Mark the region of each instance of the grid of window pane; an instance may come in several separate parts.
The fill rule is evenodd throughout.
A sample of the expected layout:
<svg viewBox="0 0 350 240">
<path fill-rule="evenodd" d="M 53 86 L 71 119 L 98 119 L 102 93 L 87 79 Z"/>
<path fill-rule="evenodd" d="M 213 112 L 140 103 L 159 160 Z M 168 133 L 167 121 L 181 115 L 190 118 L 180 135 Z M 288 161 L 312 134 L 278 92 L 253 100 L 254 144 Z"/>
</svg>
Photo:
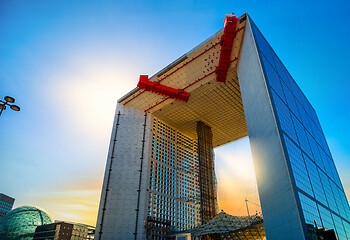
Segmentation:
<svg viewBox="0 0 350 240">
<path fill-rule="evenodd" d="M 306 223 L 314 225 L 314 223 L 315 219 L 317 223 L 319 223 L 321 222 L 318 208 L 317 209 L 317 205 L 314 201 L 307 197 L 303 194 L 299 192 L 299 196 L 303 211 Z"/>
<path fill-rule="evenodd" d="M 345 221 L 343 221 L 343 225 L 344 225 L 345 232 L 348 238 L 350 237 L 350 223 L 349 223 Z"/>
<path fill-rule="evenodd" d="M 318 206 L 319 211 L 321 218 L 323 227 L 328 229 L 332 229 L 336 228 L 334 226 L 333 220 L 331 214 L 329 210 L 319 205 Z"/>
<path fill-rule="evenodd" d="M 307 99 L 280 60 L 263 36 L 259 30 L 251 20 L 250 21 L 259 55 L 262 66 L 277 120 L 286 148 L 288 159 L 290 164 L 293 177 L 298 190 L 305 221 L 309 223 L 313 222 L 311 218 L 322 223 L 324 227 L 331 228 L 338 228 L 337 233 L 339 239 L 350 239 L 350 235 L 346 236 L 346 231 L 345 225 L 350 224 L 350 216 L 349 205 L 347 200 L 332 157 L 321 127 L 315 111 Z M 317 215 L 314 211 L 318 211 Z"/>
<path fill-rule="evenodd" d="M 316 165 L 312 162 L 310 158 L 309 158 L 305 155 L 303 155 L 307 168 L 314 193 L 315 199 L 317 200 L 324 205 L 328 207 L 328 203 L 326 199 L 326 197 L 320 178 L 319 171 Z"/>
<path fill-rule="evenodd" d="M 292 140 L 296 142 L 298 141 L 294 126 L 291 118 L 290 112 L 288 108 L 282 100 L 278 97 L 276 93 L 272 90 L 271 92 L 272 92 L 273 97 L 275 100 L 276 109 L 277 113 L 277 116 L 282 127 L 282 130 L 287 133 L 288 136 L 291 137 Z"/>
<path fill-rule="evenodd" d="M 337 216 L 333 214 L 332 215 L 335 225 L 335 229 L 337 233 L 338 239 L 341 240 L 346 240 L 348 239 L 345 232 L 343 224 L 342 219 Z"/>
<path fill-rule="evenodd" d="M 291 158 L 291 165 L 297 187 L 299 188 L 310 195 L 310 196 L 314 196 L 311 185 L 310 180 L 308 176 L 307 169 L 305 165 L 304 159 L 303 159 L 301 150 L 285 135 L 284 136 L 284 137 L 289 157 Z"/>
<path fill-rule="evenodd" d="M 327 200 L 329 204 L 329 208 L 333 211 L 337 213 L 339 213 L 338 208 L 337 206 L 335 197 L 334 197 L 332 189 L 330 183 L 329 179 L 326 176 L 323 172 L 320 172 L 321 180 L 326 196 L 327 196 Z"/>
<path fill-rule="evenodd" d="M 159 221 L 168 221 L 175 229 L 179 231 L 192 228 L 200 223 L 200 215 L 198 173 L 199 166 L 197 152 L 197 145 L 196 141 L 188 137 L 154 117 L 152 132 L 151 168 L 149 181 L 149 197 L 148 216 Z M 152 238 L 159 238 L 154 236 Z M 157 235 L 156 231 L 154 234 Z"/>
</svg>

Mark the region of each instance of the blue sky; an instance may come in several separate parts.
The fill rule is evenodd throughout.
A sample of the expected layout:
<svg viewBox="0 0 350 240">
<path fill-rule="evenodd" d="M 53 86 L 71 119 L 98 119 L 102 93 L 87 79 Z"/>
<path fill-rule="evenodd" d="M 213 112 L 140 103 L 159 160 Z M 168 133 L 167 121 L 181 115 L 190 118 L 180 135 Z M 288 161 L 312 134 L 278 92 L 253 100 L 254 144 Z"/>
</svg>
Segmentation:
<svg viewBox="0 0 350 240">
<path fill-rule="evenodd" d="M 350 31 L 350 1 L 141 1 L 46 1 L 2 0 L 0 6 L 0 98 L 9 95 L 15 97 L 22 110 L 18 113 L 7 109 L 0 118 L 0 192 L 16 197 L 16 206 L 27 204 L 43 207 L 56 219 L 71 220 L 94 224 L 95 220 L 116 100 L 135 86 L 140 74 L 153 74 L 212 35 L 223 27 L 224 14 L 234 12 L 238 16 L 248 12 L 293 76 L 316 110 L 349 197 L 350 189 L 350 142 L 348 138 L 350 131 L 349 79 Z M 217 172 L 222 201 L 239 203 L 249 193 L 254 201 L 258 201 L 252 168 L 248 139 L 244 139 L 234 144 L 217 149 Z M 241 163 L 247 175 L 234 174 L 234 163 Z M 241 196 L 228 194 L 240 183 L 247 187 L 235 191 Z M 240 212 L 235 208 L 232 213 Z"/>
</svg>

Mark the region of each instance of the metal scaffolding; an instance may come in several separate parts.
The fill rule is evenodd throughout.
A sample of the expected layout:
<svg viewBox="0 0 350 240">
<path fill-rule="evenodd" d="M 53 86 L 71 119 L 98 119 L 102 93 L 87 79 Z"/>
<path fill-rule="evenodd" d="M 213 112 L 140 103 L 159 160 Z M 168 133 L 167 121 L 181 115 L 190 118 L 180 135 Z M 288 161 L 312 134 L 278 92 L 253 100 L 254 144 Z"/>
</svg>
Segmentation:
<svg viewBox="0 0 350 240">
<path fill-rule="evenodd" d="M 210 127 L 204 123 L 198 120 L 197 125 L 198 147 L 199 175 L 200 195 L 200 208 L 201 220 L 202 224 L 213 218 L 216 214 L 217 199 L 216 195 L 215 186 L 214 167 L 213 152 L 213 145 L 212 143 L 213 135 Z"/>
</svg>

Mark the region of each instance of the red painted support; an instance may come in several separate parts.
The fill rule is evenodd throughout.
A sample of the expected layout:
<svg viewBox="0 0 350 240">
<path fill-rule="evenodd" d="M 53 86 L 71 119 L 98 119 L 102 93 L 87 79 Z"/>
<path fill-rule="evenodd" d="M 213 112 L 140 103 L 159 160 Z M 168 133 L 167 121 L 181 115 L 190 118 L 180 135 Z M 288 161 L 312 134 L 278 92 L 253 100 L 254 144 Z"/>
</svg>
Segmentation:
<svg viewBox="0 0 350 240">
<path fill-rule="evenodd" d="M 148 91 L 171 98 L 181 101 L 186 102 L 188 102 L 189 96 L 190 94 L 182 89 L 177 89 L 173 88 L 163 85 L 158 82 L 153 82 L 148 80 L 148 75 L 140 75 L 140 79 L 138 84 L 137 87 L 145 90 Z"/>
<path fill-rule="evenodd" d="M 172 72 L 162 78 L 158 80 L 158 83 L 164 80 L 182 68 L 207 52 L 219 44 L 223 44 L 223 38 L 221 38 L 221 40 L 210 47 L 211 48 L 206 49 L 198 55 L 194 57 L 190 60 L 181 66 L 177 68 Z M 220 60 L 219 62 L 219 66 L 212 72 L 203 76 L 203 77 L 197 80 L 186 87 L 185 86 L 184 90 L 189 87 L 208 76 L 214 73 L 215 71 L 218 75 L 218 71 L 220 64 Z M 124 103 L 125 106 L 127 104 L 139 96 L 147 90 L 144 90 L 139 93 Z M 235 34 L 245 28 L 243 27 L 238 29 L 237 30 Z M 230 62 L 227 69 L 228 69 L 231 63 L 238 59 L 235 59 L 231 61 Z M 227 72 L 224 78 L 226 81 Z M 224 24 L 226 24 L 226 17 L 225 20 Z M 233 44 L 233 39 L 232 41 L 232 46 Z M 224 33 L 225 35 L 225 31 L 224 29 Z M 221 60 L 221 56 L 220 54 L 220 58 Z M 232 47 L 231 50 L 232 52 Z M 230 55 L 229 58 L 230 60 Z M 151 107 L 152 108 L 155 106 Z"/>
<path fill-rule="evenodd" d="M 225 18 L 224 24 L 225 26 L 223 35 L 221 39 L 221 45 L 222 45 L 220 54 L 219 63 L 218 67 L 216 68 L 217 78 L 216 78 L 218 82 L 225 82 L 227 77 L 228 70 L 230 66 L 231 61 L 230 61 L 234 39 L 237 32 L 236 26 L 237 24 L 237 18 L 232 14 L 228 15 L 226 15 Z"/>
<path fill-rule="evenodd" d="M 215 70 L 211 72 L 198 79 L 192 83 L 188 85 L 184 88 L 184 90 L 188 88 L 198 82 L 215 73 Z M 162 103 L 170 98 L 168 97 L 166 98 L 152 106 L 145 110 L 145 112 L 146 112 Z M 238 58 L 233 59 L 231 62 L 230 60 L 230 65 L 233 61 L 234 63 L 237 59 L 238 61 Z"/>
</svg>

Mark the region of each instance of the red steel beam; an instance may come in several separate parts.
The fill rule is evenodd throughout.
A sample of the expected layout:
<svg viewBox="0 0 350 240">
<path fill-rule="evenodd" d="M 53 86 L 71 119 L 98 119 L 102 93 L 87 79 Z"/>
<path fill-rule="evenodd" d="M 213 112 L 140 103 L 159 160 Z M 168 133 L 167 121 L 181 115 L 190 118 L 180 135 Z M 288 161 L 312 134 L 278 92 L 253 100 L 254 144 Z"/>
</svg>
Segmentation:
<svg viewBox="0 0 350 240">
<path fill-rule="evenodd" d="M 221 39 L 221 49 L 218 68 L 217 66 L 216 70 L 217 76 L 216 80 L 219 82 L 226 82 L 229 66 L 230 68 L 230 61 L 232 50 L 234 39 L 236 35 L 237 31 L 236 27 L 237 23 L 237 19 L 235 15 L 233 14 L 229 14 L 231 15 L 226 15 L 225 18 L 224 24 L 225 26 L 223 35 Z"/>
<path fill-rule="evenodd" d="M 211 72 L 198 79 L 185 87 L 184 90 L 188 88 L 198 82 L 213 74 L 214 72 L 215 74 L 215 70 Z M 159 102 L 154 105 L 153 105 L 144 111 L 146 112 L 162 103 L 170 98 L 168 97 L 165 98 Z M 237 60 L 239 59 L 237 58 L 236 58 L 232 60 L 231 59 L 230 64 L 236 61 Z"/>
<path fill-rule="evenodd" d="M 148 75 L 140 75 L 140 79 L 138 84 L 137 87 L 145 90 L 148 91 L 171 98 L 181 101 L 186 102 L 188 102 L 189 96 L 190 94 L 182 89 L 177 89 L 173 88 L 163 85 L 158 82 L 153 82 L 148 80 Z"/>
<path fill-rule="evenodd" d="M 159 81 L 158 79 L 158 83 L 164 80 L 182 68 L 196 59 L 216 46 L 223 43 L 223 38 L 221 38 L 221 40 L 210 47 L 211 48 L 206 49 L 198 55 L 194 57 L 187 62 L 185 63 L 181 66 L 175 69 L 174 71 L 160 79 Z M 133 100 L 139 96 L 147 90 L 144 90 L 139 93 L 124 103 L 123 105 L 125 105 Z M 197 80 L 188 86 L 184 88 L 184 90 L 197 82 L 201 80 L 209 75 L 211 75 L 213 72 L 210 73 L 201 78 Z M 218 69 L 220 65 L 221 54 L 220 53 L 219 65 L 214 72 L 218 74 Z M 238 29 L 237 29 L 236 33 L 245 28 L 243 27 Z M 237 59 L 233 59 L 235 60 L 230 61 L 230 63 L 231 63 Z M 225 18 L 225 24 L 226 22 L 226 16 Z M 232 41 L 232 46 L 233 44 L 233 39 Z M 225 35 L 225 31 L 224 29 L 224 33 Z M 231 50 L 232 52 L 232 47 Z M 227 72 L 226 75 L 227 77 Z M 225 79 L 226 81 L 226 76 Z M 155 106 L 151 107 L 152 108 Z M 226 27 L 225 28 L 226 30 Z"/>
</svg>

